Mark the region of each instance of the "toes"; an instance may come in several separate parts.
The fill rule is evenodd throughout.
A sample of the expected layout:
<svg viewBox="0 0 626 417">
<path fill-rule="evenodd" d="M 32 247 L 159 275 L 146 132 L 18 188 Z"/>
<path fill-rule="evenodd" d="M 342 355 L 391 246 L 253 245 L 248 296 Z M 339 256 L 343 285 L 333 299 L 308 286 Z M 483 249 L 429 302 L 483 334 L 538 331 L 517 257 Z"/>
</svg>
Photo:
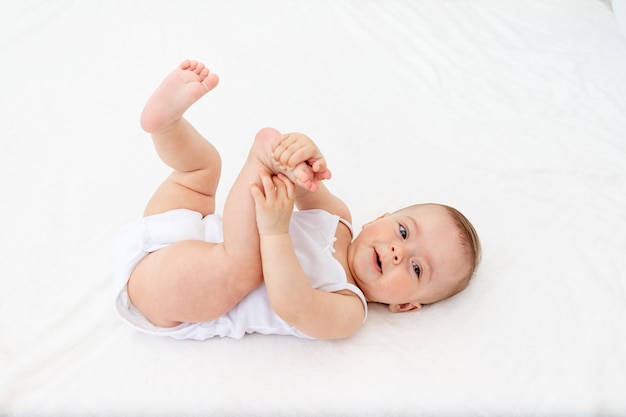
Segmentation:
<svg viewBox="0 0 626 417">
<path fill-rule="evenodd" d="M 207 91 L 209 91 L 216 87 L 219 82 L 219 77 L 215 74 L 211 73 L 210 75 L 209 73 L 203 81 L 202 79 L 202 83 L 207 89 Z M 208 73 L 208 69 L 207 72 Z"/>
<path fill-rule="evenodd" d="M 194 69 L 194 72 L 199 75 L 206 69 L 204 64 L 202 63 L 197 63 L 197 65 Z"/>
<path fill-rule="evenodd" d="M 209 69 L 202 63 L 195 60 L 187 60 L 189 59 L 183 61 L 180 65 L 179 69 L 190 71 L 194 73 L 199 76 L 200 80 L 207 90 L 207 92 L 211 90 L 218 84 L 219 80 L 216 74 L 211 74 Z"/>
</svg>

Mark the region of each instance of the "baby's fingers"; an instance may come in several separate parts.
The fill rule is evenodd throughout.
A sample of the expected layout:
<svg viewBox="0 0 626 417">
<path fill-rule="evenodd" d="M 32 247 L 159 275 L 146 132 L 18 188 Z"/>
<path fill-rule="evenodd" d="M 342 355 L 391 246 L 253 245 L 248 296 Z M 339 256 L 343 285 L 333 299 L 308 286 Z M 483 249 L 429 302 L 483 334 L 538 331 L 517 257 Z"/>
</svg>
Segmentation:
<svg viewBox="0 0 626 417">
<path fill-rule="evenodd" d="M 271 176 L 266 172 L 260 172 L 259 177 L 261 182 L 260 186 L 258 183 L 251 183 L 250 187 L 252 195 L 256 203 L 260 203 L 271 199 L 275 197 L 275 188 Z"/>
<path fill-rule="evenodd" d="M 274 201 L 277 203 L 277 207 L 281 206 L 286 203 L 291 205 L 293 199 L 291 195 L 290 191 L 285 181 L 277 176 L 272 177 L 273 184 L 275 188 L 275 193 L 276 197 Z"/>
<path fill-rule="evenodd" d="M 282 143 L 281 145 L 276 148 L 273 152 L 273 158 L 281 168 L 293 169 L 293 159 L 298 150 L 294 147 L 286 143 Z"/>
<path fill-rule="evenodd" d="M 326 180 L 332 178 L 332 174 L 330 170 L 326 169 L 325 170 L 317 172 L 314 172 L 314 176 L 315 180 L 319 181 Z"/>
<path fill-rule="evenodd" d="M 314 161 L 311 165 L 313 172 L 320 173 L 327 171 L 327 166 L 325 158 L 322 157 Z"/>
<path fill-rule="evenodd" d="M 279 174 L 273 178 L 276 189 L 281 191 L 281 194 L 290 200 L 293 200 L 295 197 L 295 186 L 293 182 L 289 178 L 283 174 Z"/>
<path fill-rule="evenodd" d="M 264 203 L 265 199 L 265 196 L 262 191 L 258 184 L 254 183 L 250 183 L 250 191 L 253 198 L 254 202 L 257 207 Z"/>
<path fill-rule="evenodd" d="M 290 135 L 284 134 L 275 139 L 271 147 L 271 153 L 277 162 L 279 161 L 281 157 L 288 148 L 290 144 L 288 139 Z"/>
<path fill-rule="evenodd" d="M 287 148 L 297 140 L 294 139 L 296 139 L 295 135 L 291 133 L 287 133 L 279 136 L 272 142 L 272 144 L 271 148 L 272 152 L 280 151 L 281 147 L 282 148 L 286 149 Z"/>
<path fill-rule="evenodd" d="M 297 164 L 306 161 L 315 155 L 315 148 L 311 140 L 302 134 L 292 133 L 283 135 L 276 139 L 272 146 L 272 154 L 275 160 L 281 167 L 289 170 L 293 170 Z"/>
<path fill-rule="evenodd" d="M 263 190 L 266 200 L 274 200 L 276 197 L 276 186 L 273 178 L 267 171 L 261 171 L 260 176 L 261 182 L 263 186 Z"/>
<path fill-rule="evenodd" d="M 281 134 L 280 136 L 276 137 L 273 141 L 271 145 L 271 149 L 272 153 L 276 152 L 276 151 L 281 145 L 287 136 L 287 134 Z"/>
</svg>

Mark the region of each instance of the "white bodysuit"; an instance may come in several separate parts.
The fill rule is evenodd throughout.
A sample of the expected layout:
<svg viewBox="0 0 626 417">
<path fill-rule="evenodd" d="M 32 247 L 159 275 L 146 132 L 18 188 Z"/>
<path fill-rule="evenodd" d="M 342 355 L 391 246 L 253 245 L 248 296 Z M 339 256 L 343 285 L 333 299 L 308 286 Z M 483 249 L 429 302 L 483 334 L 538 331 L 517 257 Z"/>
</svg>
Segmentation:
<svg viewBox="0 0 626 417">
<path fill-rule="evenodd" d="M 284 321 L 273 312 L 264 283 L 255 289 L 225 315 L 209 322 L 183 323 L 173 328 L 164 328 L 153 325 L 130 302 L 126 287 L 130 274 L 138 263 L 150 253 L 176 242 L 186 240 L 202 240 L 215 243 L 223 241 L 221 216 L 216 214 L 209 215 L 203 218 L 199 212 L 183 209 L 178 209 L 136 220 L 122 229 L 114 244 L 113 251 L 113 287 L 116 310 L 123 319 L 138 329 L 152 334 L 168 336 L 178 339 L 204 340 L 215 336 L 241 338 L 247 333 L 290 335 L 305 338 L 311 338 Z M 367 317 L 367 303 L 361 290 L 348 282 L 343 267 L 333 256 L 336 229 L 340 221 L 350 227 L 344 220 L 325 211 L 318 209 L 293 212 L 289 230 L 297 257 L 313 288 L 333 292 L 346 289 L 355 293 L 362 301 Z"/>
</svg>

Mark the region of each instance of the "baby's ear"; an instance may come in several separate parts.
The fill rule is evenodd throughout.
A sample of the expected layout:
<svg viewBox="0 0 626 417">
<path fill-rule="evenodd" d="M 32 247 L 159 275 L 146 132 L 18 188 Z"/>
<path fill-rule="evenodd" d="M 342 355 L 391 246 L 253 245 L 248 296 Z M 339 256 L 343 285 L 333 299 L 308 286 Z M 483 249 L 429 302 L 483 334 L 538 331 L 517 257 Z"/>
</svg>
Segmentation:
<svg viewBox="0 0 626 417">
<path fill-rule="evenodd" d="M 391 304 L 388 306 L 389 310 L 390 311 L 394 313 L 401 312 L 417 311 L 421 308 L 421 304 L 417 303 L 418 304 L 409 303 L 405 303 L 403 304 Z"/>
</svg>

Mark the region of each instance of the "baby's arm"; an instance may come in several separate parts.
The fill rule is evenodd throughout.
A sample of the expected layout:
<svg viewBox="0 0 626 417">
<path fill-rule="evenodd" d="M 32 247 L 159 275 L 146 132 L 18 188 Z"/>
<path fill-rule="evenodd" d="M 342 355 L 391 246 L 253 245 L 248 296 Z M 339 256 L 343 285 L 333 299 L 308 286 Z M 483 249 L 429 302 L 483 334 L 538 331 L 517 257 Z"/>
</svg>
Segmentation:
<svg viewBox="0 0 626 417">
<path fill-rule="evenodd" d="M 352 293 L 330 293 L 312 288 L 296 256 L 288 231 L 295 198 L 295 185 L 283 175 L 273 177 L 263 171 L 261 178 L 263 189 L 253 184 L 251 191 L 255 202 L 257 223 L 260 237 L 261 254 L 265 284 L 272 307 L 281 318 L 309 336 L 320 339 L 329 339 L 346 337 L 354 333 L 362 324 L 364 317 L 364 310 L 360 299 Z"/>
<path fill-rule="evenodd" d="M 351 214 L 345 203 L 326 188 L 322 181 L 331 178 L 331 173 L 328 169 L 326 161 L 318 147 L 310 138 L 300 133 L 291 133 L 282 135 L 275 139 L 272 145 L 272 155 L 276 164 L 298 185 L 296 189 L 295 205 L 301 210 L 312 209 L 323 209 L 344 219 L 351 222 Z"/>
</svg>

